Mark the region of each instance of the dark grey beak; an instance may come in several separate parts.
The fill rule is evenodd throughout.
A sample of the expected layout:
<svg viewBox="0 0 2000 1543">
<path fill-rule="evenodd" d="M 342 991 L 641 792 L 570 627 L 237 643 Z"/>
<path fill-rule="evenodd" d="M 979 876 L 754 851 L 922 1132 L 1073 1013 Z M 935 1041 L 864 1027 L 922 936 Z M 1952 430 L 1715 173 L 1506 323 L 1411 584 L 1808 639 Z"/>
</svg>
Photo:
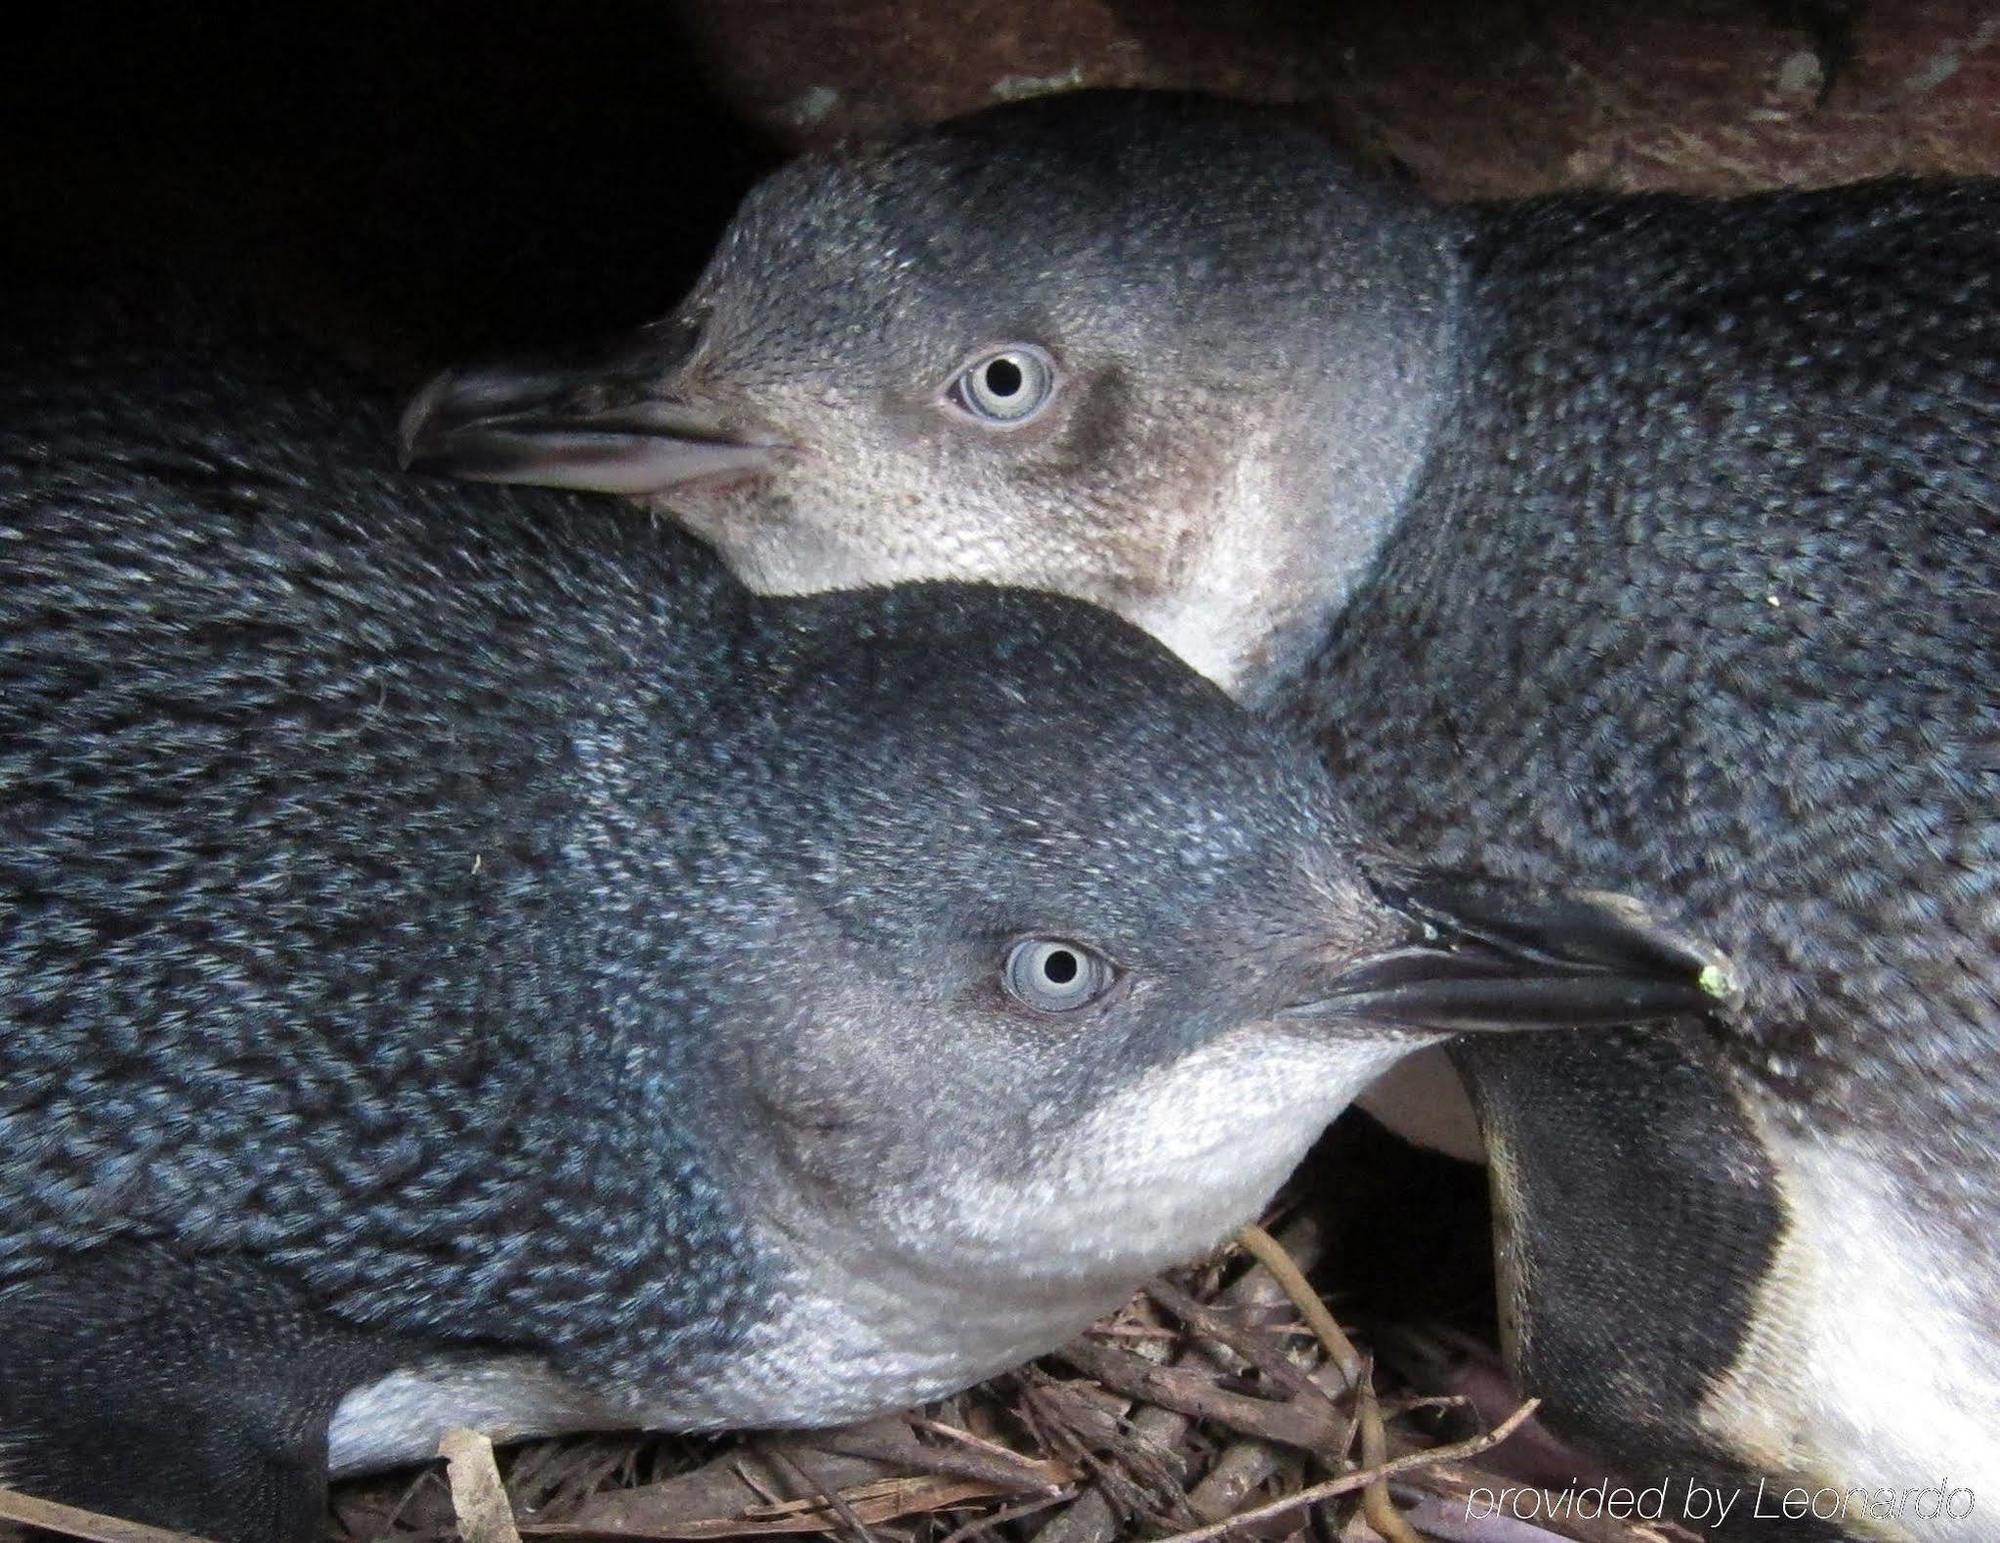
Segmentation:
<svg viewBox="0 0 2000 1543">
<path fill-rule="evenodd" d="M 1409 928 L 1403 943 L 1347 965 L 1296 1009 L 1447 1033 L 1629 1025 L 1730 1010 L 1742 1005 L 1742 987 L 1726 955 L 1666 928 L 1638 902 L 1625 896 L 1514 883 L 1478 876 L 1375 863 L 1366 874 L 1380 901 Z"/>
<path fill-rule="evenodd" d="M 783 452 L 783 446 L 730 434 L 716 419 L 692 407 L 645 397 L 613 406 L 600 405 L 604 372 L 497 368 L 443 373 L 423 388 L 404 413 L 399 432 L 400 463 L 408 469 L 483 481 L 516 483 L 644 496 L 698 480 L 754 474 L 770 467 Z"/>
</svg>

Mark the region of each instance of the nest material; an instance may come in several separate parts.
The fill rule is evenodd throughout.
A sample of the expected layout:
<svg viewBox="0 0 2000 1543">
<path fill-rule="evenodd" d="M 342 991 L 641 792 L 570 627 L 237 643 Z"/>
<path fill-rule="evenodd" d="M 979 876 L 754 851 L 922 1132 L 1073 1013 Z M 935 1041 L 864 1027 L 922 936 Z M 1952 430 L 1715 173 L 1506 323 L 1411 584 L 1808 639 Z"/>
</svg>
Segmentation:
<svg viewBox="0 0 2000 1543">
<path fill-rule="evenodd" d="M 1494 1420 L 1464 1396 L 1427 1393 L 1394 1377 L 1378 1392 L 1374 1368 L 1335 1325 L 1292 1261 L 1310 1265 L 1321 1251 L 1318 1226 L 1303 1218 L 1286 1229 L 1282 1249 L 1258 1229 L 1245 1229 L 1254 1260 L 1235 1249 L 1139 1293 L 1122 1311 L 1050 1357 L 934 1406 L 827 1433 L 711 1439 L 602 1435 L 531 1442 L 499 1453 L 472 1431 L 451 1432 L 436 1465 L 336 1486 L 327 1543 L 530 1543 L 534 1539 L 707 1539 L 817 1536 L 882 1543 L 1106 1543 L 1133 1537 L 1197 1543 L 1223 1538 L 1518 1540 L 1536 1535 L 1516 1522 L 1488 1534 L 1474 1493 L 1520 1485 L 1531 1403 Z M 0 1491 L 0 1517 L 40 1524 L 61 1535 L 117 1543 L 196 1543 L 177 1535 L 48 1507 Z M 1543 1537 L 1589 1543 L 1679 1543 L 1696 1535 L 1660 1524 L 1575 1519 L 1543 1525 Z"/>
<path fill-rule="evenodd" d="M 514 1543 L 514 1539 L 699 1539 L 813 1535 L 885 1543 L 968 1543 L 973 1538 L 1071 1543 L 1147 1538 L 1193 1543 L 1222 1538 L 1478 1539 L 1476 1491 L 1511 1485 L 1503 1442 L 1531 1416 L 1526 1404 L 1489 1427 L 1462 1396 L 1426 1394 L 1405 1384 L 1376 1392 L 1373 1370 L 1324 1315 L 1315 1330 L 1271 1269 L 1234 1251 L 1145 1289 L 1115 1316 L 1048 1358 L 930 1408 L 832 1432 L 705 1442 L 593 1438 L 528 1444 L 493 1466 L 476 1447 L 451 1472 L 343 1486 L 329 1540 L 393 1539 L 416 1543 Z M 1588 1519 L 1549 1525 L 1545 1535 L 1587 1543 L 1666 1543 L 1695 1535 L 1651 1524 Z M 468 1519 L 493 1514 L 503 1482 L 517 1530 L 481 1530 Z M 1288 1249 L 1309 1263 L 1318 1252 L 1316 1229 L 1304 1222 L 1286 1232 Z"/>
</svg>

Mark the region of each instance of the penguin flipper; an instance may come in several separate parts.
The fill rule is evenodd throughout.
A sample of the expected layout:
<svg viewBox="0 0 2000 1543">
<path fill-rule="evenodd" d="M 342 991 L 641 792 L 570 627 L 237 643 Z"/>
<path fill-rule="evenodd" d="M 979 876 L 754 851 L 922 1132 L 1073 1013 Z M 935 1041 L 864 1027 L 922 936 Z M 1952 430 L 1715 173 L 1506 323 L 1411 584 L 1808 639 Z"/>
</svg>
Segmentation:
<svg viewBox="0 0 2000 1543">
<path fill-rule="evenodd" d="M 155 1246 L 112 1245 L 54 1262 L 0 1289 L 0 1480 L 34 1495 L 227 1543 L 312 1543 L 324 1518 L 328 1423 L 340 1396 L 394 1359 L 387 1347 L 310 1311 L 286 1288 L 247 1260 L 183 1257 Z"/>
</svg>

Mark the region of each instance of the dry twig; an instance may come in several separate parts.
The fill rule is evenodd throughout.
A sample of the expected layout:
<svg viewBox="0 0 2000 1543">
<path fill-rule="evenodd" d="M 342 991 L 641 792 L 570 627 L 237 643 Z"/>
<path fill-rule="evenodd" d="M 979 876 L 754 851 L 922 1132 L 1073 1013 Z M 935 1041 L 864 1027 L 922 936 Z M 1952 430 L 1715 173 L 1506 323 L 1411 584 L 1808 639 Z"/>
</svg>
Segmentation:
<svg viewBox="0 0 2000 1543">
<path fill-rule="evenodd" d="M 1270 1234 L 1254 1224 L 1242 1228 L 1238 1239 L 1285 1290 L 1357 1394 L 1364 1466 L 1380 1468 L 1386 1457 L 1386 1434 L 1372 1384 L 1372 1376 L 1354 1347 L 1298 1267 Z M 1421 1543 L 1414 1532 L 1399 1516 L 1385 1482 L 1379 1480 L 1363 1488 L 1363 1509 L 1367 1522 L 1389 1543 Z"/>
<path fill-rule="evenodd" d="M 1458 1461 L 1485 1451 L 1503 1441 L 1533 1414 L 1540 1400 L 1530 1399 L 1493 1430 L 1465 1441 L 1390 1460 L 1318 1484 L 1214 1524 L 1163 1539 L 1158 1543 L 1208 1543 L 1240 1530 L 1384 1481 L 1397 1474 L 1422 1469 L 1432 1464 Z"/>
<path fill-rule="evenodd" d="M 67 1538 L 82 1540 L 86 1543 L 207 1543 L 193 1535 L 133 1522 L 45 1500 L 10 1489 L 0 1488 L 0 1521 L 37 1527 Z"/>
</svg>

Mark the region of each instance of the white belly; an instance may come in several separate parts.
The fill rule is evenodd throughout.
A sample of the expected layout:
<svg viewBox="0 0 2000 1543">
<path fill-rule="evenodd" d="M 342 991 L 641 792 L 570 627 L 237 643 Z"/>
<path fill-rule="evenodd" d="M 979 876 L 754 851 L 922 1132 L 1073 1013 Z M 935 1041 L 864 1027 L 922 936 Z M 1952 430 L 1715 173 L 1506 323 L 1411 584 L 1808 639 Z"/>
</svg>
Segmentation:
<svg viewBox="0 0 2000 1543">
<path fill-rule="evenodd" d="M 1796 1474 L 1807 1486 L 1852 1494 L 1843 1518 L 1858 1534 L 1971 1543 L 2000 1537 L 2000 1351 L 1980 1322 L 1995 1287 L 1944 1224 L 1916 1212 L 1888 1187 L 1882 1166 L 1854 1148 L 1778 1141 L 1795 1223 L 1760 1302 L 1759 1330 L 1729 1381 L 1710 1398 L 1703 1415 L 1712 1430 L 1774 1472 Z"/>
<path fill-rule="evenodd" d="M 1443 1048 L 1424 1049 L 1398 1062 L 1361 1092 L 1356 1102 L 1384 1126 L 1416 1146 L 1471 1163 L 1486 1164 L 1487 1155 L 1472 1103 L 1461 1078 Z"/>
</svg>

